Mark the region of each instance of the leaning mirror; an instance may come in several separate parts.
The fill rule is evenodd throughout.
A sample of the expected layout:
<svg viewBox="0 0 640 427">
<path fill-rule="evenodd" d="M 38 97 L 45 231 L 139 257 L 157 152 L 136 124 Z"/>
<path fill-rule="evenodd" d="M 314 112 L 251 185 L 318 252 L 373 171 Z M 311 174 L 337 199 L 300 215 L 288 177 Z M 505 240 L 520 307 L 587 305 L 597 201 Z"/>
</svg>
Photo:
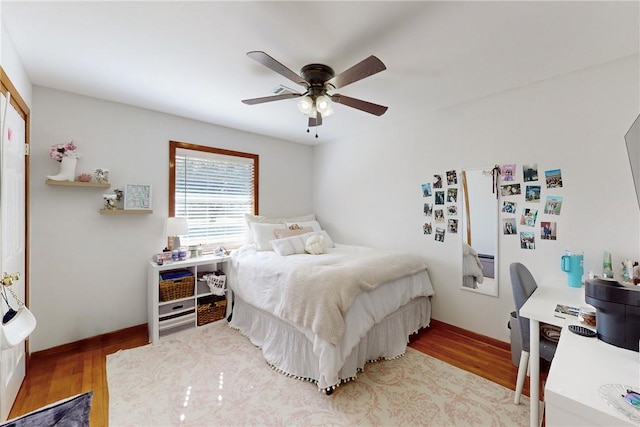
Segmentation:
<svg viewBox="0 0 640 427">
<path fill-rule="evenodd" d="M 462 230 L 462 289 L 497 297 L 498 293 L 498 246 L 499 202 L 493 190 L 494 184 L 493 167 L 488 168 L 470 169 L 461 170 L 462 192 Z"/>
<path fill-rule="evenodd" d="M 625 135 L 625 139 L 634 182 L 638 204 L 640 205 L 640 116 L 638 116 L 628 131 Z"/>
</svg>

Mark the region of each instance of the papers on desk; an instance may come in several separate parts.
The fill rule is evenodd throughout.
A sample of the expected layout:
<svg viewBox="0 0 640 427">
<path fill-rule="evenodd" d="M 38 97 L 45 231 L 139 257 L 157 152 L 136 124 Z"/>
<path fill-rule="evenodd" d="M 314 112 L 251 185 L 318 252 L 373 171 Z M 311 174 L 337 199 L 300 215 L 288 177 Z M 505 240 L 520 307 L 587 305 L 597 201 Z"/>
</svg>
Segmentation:
<svg viewBox="0 0 640 427">
<path fill-rule="evenodd" d="M 557 304 L 555 310 L 555 312 L 573 316 L 578 316 L 579 312 L 579 308 L 565 305 Z"/>
</svg>

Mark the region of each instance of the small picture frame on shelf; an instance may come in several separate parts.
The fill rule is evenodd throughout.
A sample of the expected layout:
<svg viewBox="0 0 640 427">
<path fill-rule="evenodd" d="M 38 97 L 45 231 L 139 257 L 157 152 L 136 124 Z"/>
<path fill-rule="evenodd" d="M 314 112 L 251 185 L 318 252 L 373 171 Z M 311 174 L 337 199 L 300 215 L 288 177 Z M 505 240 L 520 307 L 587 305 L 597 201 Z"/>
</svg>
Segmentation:
<svg viewBox="0 0 640 427">
<path fill-rule="evenodd" d="M 103 197 L 103 208 L 106 210 L 116 210 L 117 208 L 117 195 L 115 194 L 104 194 Z"/>
<path fill-rule="evenodd" d="M 152 189 L 151 185 L 135 184 L 126 184 L 124 191 L 124 210 L 147 210 L 151 209 L 152 193 Z"/>
<path fill-rule="evenodd" d="M 101 183 L 108 183 L 109 181 L 109 170 L 104 168 L 97 168 L 99 169 L 95 169 L 93 175 L 91 179 L 92 182 Z"/>
</svg>

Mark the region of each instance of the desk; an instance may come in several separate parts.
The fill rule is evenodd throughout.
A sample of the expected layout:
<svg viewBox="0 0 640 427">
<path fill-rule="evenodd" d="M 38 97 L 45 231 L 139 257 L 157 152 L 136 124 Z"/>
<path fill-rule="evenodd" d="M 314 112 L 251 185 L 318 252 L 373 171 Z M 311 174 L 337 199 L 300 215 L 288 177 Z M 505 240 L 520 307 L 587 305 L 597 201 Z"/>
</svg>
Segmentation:
<svg viewBox="0 0 640 427">
<path fill-rule="evenodd" d="M 540 367 L 539 360 L 539 348 L 540 322 L 563 326 L 567 316 L 561 317 L 555 310 L 556 305 L 560 304 L 578 307 L 586 305 L 584 294 L 584 287 L 577 288 L 569 287 L 566 280 L 562 281 L 554 278 L 542 282 L 519 311 L 520 316 L 530 319 L 530 355 L 529 359 L 530 367 L 530 427 L 539 427 L 539 412 L 538 402 L 540 391 L 539 371 Z"/>
<path fill-rule="evenodd" d="M 603 384 L 621 384 L 630 386 L 637 391 L 638 383 L 639 353 L 614 346 L 594 338 L 583 337 L 564 329 L 554 357 L 545 387 L 545 409 L 547 426 L 634 426 L 634 422 L 607 404 L 600 396 L 599 389 Z M 564 327 L 578 323 L 577 319 L 567 319 Z M 629 406 L 629 412 L 638 411 Z"/>
</svg>

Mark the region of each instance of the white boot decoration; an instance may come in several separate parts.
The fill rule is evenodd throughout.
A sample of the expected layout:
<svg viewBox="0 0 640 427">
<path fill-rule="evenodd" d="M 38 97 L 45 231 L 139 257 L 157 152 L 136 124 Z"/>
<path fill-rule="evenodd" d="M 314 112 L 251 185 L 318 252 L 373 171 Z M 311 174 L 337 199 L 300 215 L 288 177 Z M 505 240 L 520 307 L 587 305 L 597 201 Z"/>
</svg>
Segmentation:
<svg viewBox="0 0 640 427">
<path fill-rule="evenodd" d="M 75 172 L 78 158 L 72 157 L 62 157 L 61 163 L 60 172 L 56 175 L 47 176 L 48 179 L 56 181 L 75 181 Z"/>
</svg>

